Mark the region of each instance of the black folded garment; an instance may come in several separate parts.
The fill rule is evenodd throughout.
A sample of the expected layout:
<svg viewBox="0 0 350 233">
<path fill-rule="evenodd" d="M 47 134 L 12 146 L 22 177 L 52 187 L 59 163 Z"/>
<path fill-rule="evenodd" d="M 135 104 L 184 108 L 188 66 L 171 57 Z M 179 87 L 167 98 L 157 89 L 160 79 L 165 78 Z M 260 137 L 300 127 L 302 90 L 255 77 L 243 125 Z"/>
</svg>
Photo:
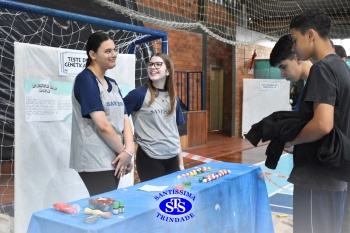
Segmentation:
<svg viewBox="0 0 350 233">
<path fill-rule="evenodd" d="M 245 136 L 245 138 L 249 140 L 250 143 L 256 147 L 262 138 L 262 121 L 259 122 L 251 126 L 251 129 L 249 131 Z"/>
<path fill-rule="evenodd" d="M 318 158 L 323 169 L 331 176 L 339 180 L 350 182 L 350 141 L 348 137 L 341 132 L 336 125 L 332 130 L 332 131 L 320 140 L 320 145 L 318 149 Z"/>
<path fill-rule="evenodd" d="M 267 157 L 265 162 L 265 166 L 271 169 L 275 169 L 281 156 L 283 152 L 285 142 L 293 140 L 302 129 L 308 122 L 312 118 L 312 114 L 299 112 L 295 111 L 277 111 L 264 118 L 260 121 L 252 126 L 246 137 L 252 144 L 252 145 L 257 146 L 260 141 L 264 142 L 270 140 L 270 142 L 266 150 Z"/>
</svg>

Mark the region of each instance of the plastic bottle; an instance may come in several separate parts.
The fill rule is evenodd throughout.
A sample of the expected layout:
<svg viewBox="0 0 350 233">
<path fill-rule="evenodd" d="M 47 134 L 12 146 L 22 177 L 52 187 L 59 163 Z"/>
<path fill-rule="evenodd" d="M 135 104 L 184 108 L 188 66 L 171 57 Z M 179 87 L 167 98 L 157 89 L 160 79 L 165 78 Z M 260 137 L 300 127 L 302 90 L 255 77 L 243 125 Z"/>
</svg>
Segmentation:
<svg viewBox="0 0 350 233">
<path fill-rule="evenodd" d="M 119 204 L 119 213 L 124 213 L 124 201 L 120 201 Z"/>
<path fill-rule="evenodd" d="M 117 201 L 113 203 L 113 210 L 112 211 L 114 215 L 120 214 L 119 213 L 119 202 Z"/>
</svg>

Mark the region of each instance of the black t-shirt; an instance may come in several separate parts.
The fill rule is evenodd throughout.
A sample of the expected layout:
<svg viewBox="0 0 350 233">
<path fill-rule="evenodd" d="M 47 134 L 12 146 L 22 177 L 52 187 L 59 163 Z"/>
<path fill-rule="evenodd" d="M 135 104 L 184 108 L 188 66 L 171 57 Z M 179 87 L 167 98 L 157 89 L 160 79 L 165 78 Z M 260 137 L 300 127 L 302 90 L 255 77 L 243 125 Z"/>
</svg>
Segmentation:
<svg viewBox="0 0 350 233">
<path fill-rule="evenodd" d="M 323 59 L 314 64 L 311 68 L 310 73 L 301 97 L 301 101 L 299 111 L 308 112 L 313 113 L 313 102 L 325 103 L 334 106 L 334 119 L 335 123 L 344 134 L 350 136 L 350 73 L 346 63 L 342 61 L 338 55 L 334 54 L 330 54 Z M 289 179 L 290 182 L 301 187 L 321 190 L 336 191 L 341 191 L 346 189 L 346 182 L 340 181 L 333 178 L 326 174 L 321 168 L 317 159 L 317 154 L 318 142 L 299 144 L 294 147 L 294 166 Z"/>
</svg>

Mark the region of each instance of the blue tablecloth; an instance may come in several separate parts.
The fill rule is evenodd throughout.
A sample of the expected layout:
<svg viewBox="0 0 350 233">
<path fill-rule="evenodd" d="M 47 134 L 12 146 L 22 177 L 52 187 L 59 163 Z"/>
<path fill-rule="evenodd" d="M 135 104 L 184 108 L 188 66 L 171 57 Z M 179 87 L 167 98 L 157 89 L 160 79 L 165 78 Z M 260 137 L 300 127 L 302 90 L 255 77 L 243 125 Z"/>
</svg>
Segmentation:
<svg viewBox="0 0 350 233">
<path fill-rule="evenodd" d="M 178 194 L 173 193 L 174 179 L 179 175 L 199 167 L 192 168 L 129 187 L 125 189 L 120 189 L 92 197 L 107 197 L 117 200 L 123 200 L 125 204 L 125 213 L 113 216 L 109 219 L 102 218 L 94 224 L 85 223 L 82 217 L 84 208 L 88 206 L 88 199 L 83 199 L 68 204 L 78 204 L 82 209 L 78 216 L 74 216 L 49 208 L 33 214 L 28 229 L 28 233 L 84 233 L 139 232 L 183 232 L 226 232 L 249 233 L 269 233 L 274 232 L 268 196 L 264 180 L 259 180 L 260 168 L 256 166 L 221 162 L 214 162 L 199 166 L 211 167 L 212 173 L 221 169 L 230 169 L 231 173 L 209 182 L 203 183 L 198 181 L 200 175 L 190 178 L 192 182 L 191 190 Z M 165 203 L 173 197 L 179 197 L 188 200 L 192 206 L 191 210 L 183 215 L 173 215 L 162 212 L 161 202 Z M 148 192 L 137 189 L 147 184 L 158 186 L 169 186 L 166 190 L 159 192 Z"/>
</svg>

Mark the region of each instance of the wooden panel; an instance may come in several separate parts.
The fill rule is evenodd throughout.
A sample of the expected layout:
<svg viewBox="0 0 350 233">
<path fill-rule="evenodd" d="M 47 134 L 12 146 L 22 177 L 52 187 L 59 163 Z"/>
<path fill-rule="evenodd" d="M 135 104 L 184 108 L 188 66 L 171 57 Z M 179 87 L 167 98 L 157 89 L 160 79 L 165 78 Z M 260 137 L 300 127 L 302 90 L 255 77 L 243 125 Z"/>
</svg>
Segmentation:
<svg viewBox="0 0 350 233">
<path fill-rule="evenodd" d="M 207 136 L 208 132 L 207 117 L 207 111 L 191 111 L 189 112 L 188 113 L 188 132 L 187 130 L 188 136 L 188 148 L 200 146 L 208 144 L 207 143 Z"/>
<path fill-rule="evenodd" d="M 187 149 L 188 147 L 188 135 L 182 135 L 184 136 L 180 136 L 180 141 L 182 150 L 183 149 Z"/>
</svg>

